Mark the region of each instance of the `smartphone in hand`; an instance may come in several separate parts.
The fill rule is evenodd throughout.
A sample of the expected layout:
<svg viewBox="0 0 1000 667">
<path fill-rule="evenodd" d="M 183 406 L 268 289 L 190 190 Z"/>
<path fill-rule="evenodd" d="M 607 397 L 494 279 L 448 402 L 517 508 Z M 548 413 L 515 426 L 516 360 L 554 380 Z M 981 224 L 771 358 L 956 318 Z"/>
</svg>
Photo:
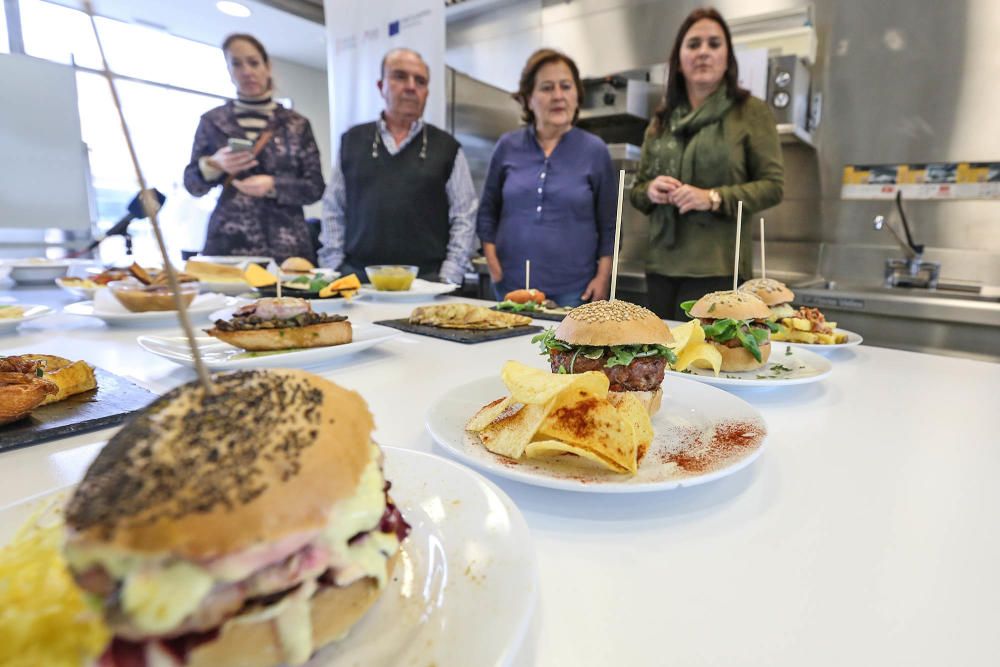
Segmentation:
<svg viewBox="0 0 1000 667">
<path fill-rule="evenodd" d="M 252 151 L 254 143 L 248 139 L 234 138 L 228 138 L 228 146 L 232 152 L 247 152 Z"/>
</svg>

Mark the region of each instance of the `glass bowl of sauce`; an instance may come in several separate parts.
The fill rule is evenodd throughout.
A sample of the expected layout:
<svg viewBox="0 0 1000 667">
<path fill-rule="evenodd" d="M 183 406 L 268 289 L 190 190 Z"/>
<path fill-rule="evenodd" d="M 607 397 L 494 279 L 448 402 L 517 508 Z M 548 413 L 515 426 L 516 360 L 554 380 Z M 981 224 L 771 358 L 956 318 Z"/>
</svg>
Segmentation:
<svg viewBox="0 0 1000 667">
<path fill-rule="evenodd" d="M 396 265 L 376 265 L 364 267 L 369 280 L 376 290 L 383 291 L 405 291 L 409 290 L 418 272 L 418 266 Z"/>
</svg>

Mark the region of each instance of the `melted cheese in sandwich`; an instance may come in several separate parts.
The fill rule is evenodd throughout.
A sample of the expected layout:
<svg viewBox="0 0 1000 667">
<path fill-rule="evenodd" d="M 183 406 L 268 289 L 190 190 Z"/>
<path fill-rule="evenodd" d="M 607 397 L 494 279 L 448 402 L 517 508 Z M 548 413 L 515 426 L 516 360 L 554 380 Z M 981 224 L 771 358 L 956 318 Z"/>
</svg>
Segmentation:
<svg viewBox="0 0 1000 667">
<path fill-rule="evenodd" d="M 167 555 L 140 555 L 105 546 L 71 547 L 67 548 L 67 560 L 78 573 L 98 564 L 115 578 L 123 581 L 122 606 L 136 627 L 151 634 L 163 634 L 176 626 L 198 608 L 217 583 L 231 582 L 237 572 L 230 566 L 220 570 L 188 561 L 170 560 Z M 361 476 L 355 495 L 338 502 L 331 510 L 329 522 L 312 541 L 329 550 L 331 557 L 329 566 L 334 568 L 336 585 L 344 587 L 365 576 L 375 578 L 380 588 L 386 583 L 388 558 L 398 550 L 399 542 L 395 535 L 378 532 L 378 524 L 386 508 L 383 476 L 379 465 L 380 455 L 373 443 L 371 457 Z M 290 595 L 273 609 L 261 610 L 252 617 L 280 617 L 285 607 L 302 597 Z M 289 654 L 299 655 L 302 649 L 299 634 L 288 631 L 288 642 L 296 645 Z M 352 545 L 348 543 L 351 538 L 366 531 L 372 531 Z M 240 573 L 243 579 L 253 572 Z"/>
</svg>

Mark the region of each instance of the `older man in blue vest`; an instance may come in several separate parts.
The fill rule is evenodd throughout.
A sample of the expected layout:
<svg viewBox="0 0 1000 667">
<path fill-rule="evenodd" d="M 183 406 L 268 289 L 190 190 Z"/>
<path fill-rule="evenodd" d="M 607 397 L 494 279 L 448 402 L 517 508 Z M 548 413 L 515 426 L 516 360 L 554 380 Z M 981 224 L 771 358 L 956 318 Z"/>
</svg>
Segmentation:
<svg viewBox="0 0 1000 667">
<path fill-rule="evenodd" d="M 339 159 L 334 161 L 332 174 L 323 199 L 320 264 L 365 278 L 364 266 L 376 264 L 418 265 L 420 278 L 461 284 L 475 243 L 475 220 L 478 201 L 464 153 L 456 140 L 446 132 L 422 120 L 429 84 L 429 68 L 417 52 L 407 49 L 395 49 L 387 53 L 382 64 L 382 76 L 377 85 L 386 107 L 376 121 L 355 126 L 342 135 Z"/>
</svg>

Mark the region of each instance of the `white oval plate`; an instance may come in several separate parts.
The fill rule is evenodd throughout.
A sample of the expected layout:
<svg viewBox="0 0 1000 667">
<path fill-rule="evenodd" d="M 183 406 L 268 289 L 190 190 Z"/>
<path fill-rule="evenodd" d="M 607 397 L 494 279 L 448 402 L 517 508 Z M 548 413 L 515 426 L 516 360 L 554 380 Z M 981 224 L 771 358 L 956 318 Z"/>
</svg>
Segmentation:
<svg viewBox="0 0 1000 667">
<path fill-rule="evenodd" d="M 766 434 L 765 422 L 759 412 L 740 398 L 721 390 L 684 379 L 671 377 L 664 381 L 662 407 L 653 417 L 654 439 L 634 476 L 615 474 L 569 456 L 547 459 L 523 459 L 516 461 L 489 452 L 479 442 L 477 437 L 465 431 L 465 424 L 482 406 L 509 393 L 500 378 L 491 376 L 454 388 L 434 403 L 427 416 L 426 426 L 434 440 L 447 451 L 463 461 L 493 474 L 529 484 L 565 490 L 598 493 L 621 493 L 662 491 L 704 483 L 732 474 L 749 464 L 762 452 Z M 725 446 L 715 438 L 734 430 L 754 435 L 738 446 Z"/>
<path fill-rule="evenodd" d="M 225 281 L 206 281 L 199 278 L 199 284 L 201 292 L 211 292 L 223 294 L 229 296 L 238 296 L 246 294 L 254 294 L 254 289 L 250 284 L 243 281 L 238 282 L 234 281 L 227 282 Z"/>
<path fill-rule="evenodd" d="M 111 311 L 95 309 L 93 301 L 83 301 L 67 305 L 63 309 L 64 313 L 101 319 L 110 326 L 125 327 L 173 326 L 180 326 L 176 311 L 153 311 L 145 312 Z M 187 311 L 193 321 L 205 321 L 208 314 L 219 308 L 219 301 L 211 300 L 202 305 L 197 305 L 194 301 Z M 227 305 L 236 301 L 230 297 L 225 299 Z"/>
<path fill-rule="evenodd" d="M 716 386 L 748 388 L 768 388 L 806 384 L 819 381 L 831 374 L 833 366 L 829 360 L 813 352 L 798 348 L 793 348 L 782 342 L 771 342 L 772 351 L 766 365 L 753 371 L 735 372 L 721 371 L 717 378 L 711 369 L 689 368 L 690 372 L 679 372 L 667 368 L 667 377 L 685 377 Z"/>
<path fill-rule="evenodd" d="M 847 334 L 847 342 L 838 344 L 815 344 L 786 341 L 782 341 L 787 345 L 807 349 L 821 353 L 825 351 L 841 349 L 860 345 L 863 341 L 863 337 L 859 334 L 848 330 L 837 328 L 835 332 Z"/>
<path fill-rule="evenodd" d="M 359 295 L 365 295 L 377 300 L 390 301 L 412 301 L 432 299 L 437 296 L 450 293 L 458 289 L 457 285 L 427 281 L 418 278 L 414 280 L 409 290 L 403 291 L 381 291 L 374 288 L 369 284 L 364 284 L 359 291 Z"/>
<path fill-rule="evenodd" d="M 3 306 L 12 306 L 24 309 L 24 314 L 19 317 L 7 318 L 0 318 L 0 333 L 12 332 L 19 326 L 24 323 L 47 315 L 54 311 L 47 306 L 15 303 L 4 303 Z"/>
<path fill-rule="evenodd" d="M 211 337 L 196 337 L 203 363 L 211 370 L 232 370 L 252 368 L 305 368 L 320 365 L 341 357 L 357 353 L 380 344 L 400 334 L 397 330 L 377 325 L 352 322 L 353 342 L 339 345 L 283 351 L 265 352 L 248 352 Z M 137 343 L 147 351 L 184 366 L 193 367 L 194 363 L 186 338 L 182 336 L 138 336 Z"/>
<path fill-rule="evenodd" d="M 81 299 L 85 299 L 92 300 L 98 289 L 104 289 L 104 287 L 85 287 L 76 285 L 70 282 L 66 282 L 67 278 L 56 278 L 55 283 L 66 292 Z"/>
<path fill-rule="evenodd" d="M 319 651 L 307 665 L 313 667 L 416 665 L 502 665 L 511 662 L 526 632 L 537 596 L 536 572 L 531 537 L 524 519 L 512 501 L 496 485 L 466 468 L 438 456 L 384 446 L 386 478 L 392 482 L 392 496 L 413 530 L 404 542 L 392 576 L 378 601 L 342 641 Z M 68 497 L 68 488 L 0 509 L 0 544 L 6 544 L 35 511 L 61 496 Z"/>
</svg>

